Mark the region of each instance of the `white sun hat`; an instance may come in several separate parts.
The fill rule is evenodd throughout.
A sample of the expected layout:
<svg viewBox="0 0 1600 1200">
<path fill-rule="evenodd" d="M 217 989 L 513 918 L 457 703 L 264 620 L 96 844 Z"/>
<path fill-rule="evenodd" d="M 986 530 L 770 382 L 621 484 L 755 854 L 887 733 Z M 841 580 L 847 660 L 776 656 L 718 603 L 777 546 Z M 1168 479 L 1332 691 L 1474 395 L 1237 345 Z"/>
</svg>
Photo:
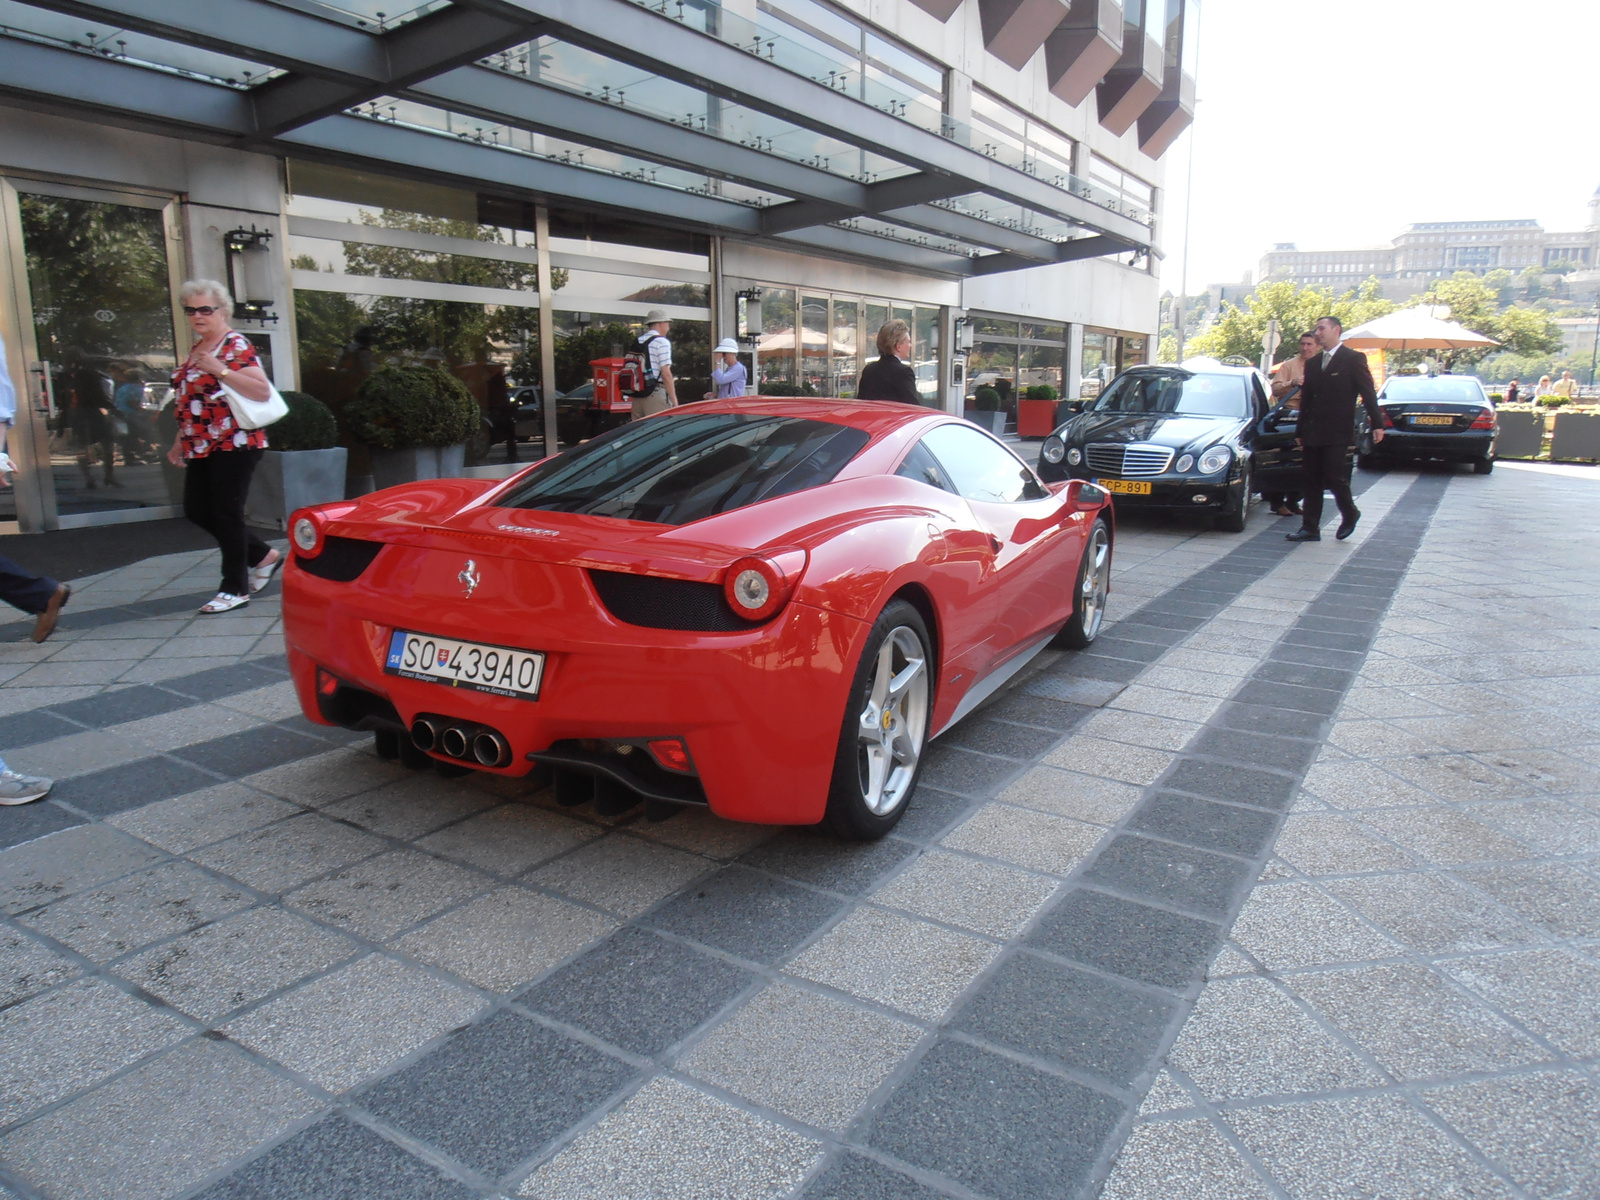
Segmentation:
<svg viewBox="0 0 1600 1200">
<path fill-rule="evenodd" d="M 730 337 L 726 337 L 721 340 L 714 349 L 713 353 L 724 353 L 737 354 L 739 351 L 738 345 L 735 339 Z"/>
</svg>

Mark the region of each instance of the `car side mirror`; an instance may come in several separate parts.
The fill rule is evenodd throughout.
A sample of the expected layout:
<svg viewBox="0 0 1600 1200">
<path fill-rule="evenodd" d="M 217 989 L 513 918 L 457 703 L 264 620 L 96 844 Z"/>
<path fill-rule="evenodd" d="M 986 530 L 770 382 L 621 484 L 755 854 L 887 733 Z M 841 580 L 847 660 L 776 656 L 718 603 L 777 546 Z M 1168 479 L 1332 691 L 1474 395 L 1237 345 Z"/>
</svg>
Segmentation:
<svg viewBox="0 0 1600 1200">
<path fill-rule="evenodd" d="M 1069 485 L 1068 503 L 1080 511 L 1094 511 L 1100 509 L 1106 502 L 1110 494 L 1107 490 L 1091 482 L 1083 480 L 1070 480 Z"/>
<path fill-rule="evenodd" d="M 1070 413 L 1077 414 L 1083 412 L 1085 405 L 1085 401 L 1081 399 L 1070 399 L 1064 402 L 1065 410 Z"/>
</svg>

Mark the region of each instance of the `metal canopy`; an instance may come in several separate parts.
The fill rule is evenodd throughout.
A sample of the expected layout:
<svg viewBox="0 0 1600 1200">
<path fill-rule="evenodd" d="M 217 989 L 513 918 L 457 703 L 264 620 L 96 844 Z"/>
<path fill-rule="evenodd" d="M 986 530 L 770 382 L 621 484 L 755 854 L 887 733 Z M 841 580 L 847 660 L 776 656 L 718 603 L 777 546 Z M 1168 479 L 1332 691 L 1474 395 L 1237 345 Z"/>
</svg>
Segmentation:
<svg viewBox="0 0 1600 1200">
<path fill-rule="evenodd" d="M 31 6 L 267 64 L 288 73 L 246 89 L 22 37 L 0 36 L 0 95 L 41 111 L 73 110 L 128 126 L 510 194 L 654 217 L 700 231 L 945 277 L 985 274 L 1151 247 L 1148 226 L 627 0 L 464 0 L 385 32 L 368 31 L 263 0 L 223 0 L 179 7 L 168 0 L 24 0 Z M 612 59 L 905 164 L 914 172 L 871 184 L 611 103 L 475 64 L 501 51 L 549 34 Z M 692 191 L 408 126 L 349 115 L 356 106 L 390 96 L 793 198 L 763 207 L 719 197 L 714 186 Z M 1060 242 L 936 203 L 978 192 L 1082 229 L 1085 235 Z M 857 216 L 904 230 L 906 241 L 841 226 Z M 914 244 L 922 234 L 967 246 L 966 254 Z"/>
</svg>

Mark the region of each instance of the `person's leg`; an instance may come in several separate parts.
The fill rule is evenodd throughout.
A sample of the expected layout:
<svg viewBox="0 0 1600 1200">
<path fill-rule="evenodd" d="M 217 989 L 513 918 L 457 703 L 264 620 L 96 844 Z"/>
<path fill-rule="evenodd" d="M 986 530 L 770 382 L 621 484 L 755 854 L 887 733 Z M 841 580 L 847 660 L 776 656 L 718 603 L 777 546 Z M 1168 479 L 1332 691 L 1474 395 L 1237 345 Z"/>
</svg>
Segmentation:
<svg viewBox="0 0 1600 1200">
<path fill-rule="evenodd" d="M 211 457 L 213 461 L 210 491 L 215 535 L 222 553 L 222 576 L 220 590 L 235 595 L 248 595 L 248 570 L 251 554 L 259 547 L 258 561 L 269 549 L 249 532 L 244 516 L 245 501 L 256 464 L 263 452 L 258 448 L 215 452 Z"/>
<path fill-rule="evenodd" d="M 26 570 L 10 559 L 0 556 L 0 599 L 29 614 L 37 615 L 45 612 L 60 586 L 56 580 L 36 575 Z"/>
<path fill-rule="evenodd" d="M 1319 530 L 1323 503 L 1322 447 L 1304 446 L 1302 456 L 1302 478 L 1304 497 L 1302 503 L 1302 527 L 1313 532 Z"/>
<path fill-rule="evenodd" d="M 216 536 L 211 499 L 210 478 L 213 460 L 209 457 L 187 459 L 184 466 L 183 514 L 186 519 L 211 535 Z"/>
<path fill-rule="evenodd" d="M 1351 490 L 1351 464 L 1346 447 L 1327 447 L 1327 457 L 1324 463 L 1324 473 L 1344 523 L 1353 523 L 1359 515 Z"/>
</svg>

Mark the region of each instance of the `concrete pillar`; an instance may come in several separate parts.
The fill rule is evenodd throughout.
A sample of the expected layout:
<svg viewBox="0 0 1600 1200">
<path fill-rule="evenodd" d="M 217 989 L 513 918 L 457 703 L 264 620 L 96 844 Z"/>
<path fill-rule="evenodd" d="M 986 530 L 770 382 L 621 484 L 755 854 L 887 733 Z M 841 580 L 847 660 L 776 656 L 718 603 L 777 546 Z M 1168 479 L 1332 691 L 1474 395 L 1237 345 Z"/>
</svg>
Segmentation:
<svg viewBox="0 0 1600 1200">
<path fill-rule="evenodd" d="M 1080 399 L 1080 390 L 1079 385 L 1082 374 L 1083 362 L 1083 345 L 1084 329 L 1080 323 L 1070 323 L 1067 328 L 1067 341 L 1064 365 L 1063 390 L 1063 399 Z"/>
</svg>

